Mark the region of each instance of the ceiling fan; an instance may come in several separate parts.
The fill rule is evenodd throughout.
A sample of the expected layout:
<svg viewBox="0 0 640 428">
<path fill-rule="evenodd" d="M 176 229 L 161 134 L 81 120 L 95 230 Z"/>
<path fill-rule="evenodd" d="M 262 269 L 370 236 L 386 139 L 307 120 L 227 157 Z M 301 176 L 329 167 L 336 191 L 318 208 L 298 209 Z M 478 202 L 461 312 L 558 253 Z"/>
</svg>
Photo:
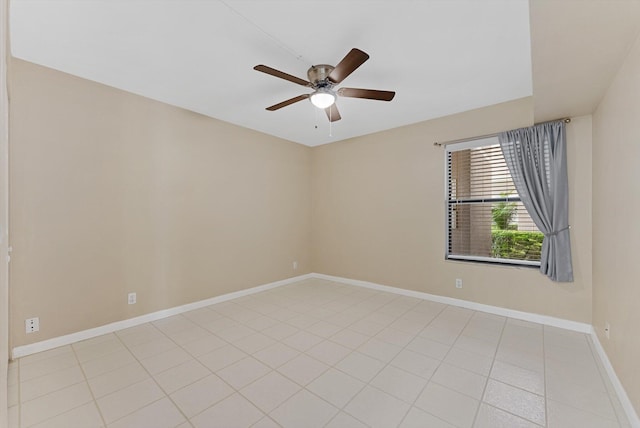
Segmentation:
<svg viewBox="0 0 640 428">
<path fill-rule="evenodd" d="M 306 87 L 314 88 L 314 93 L 301 95 L 292 98 L 266 108 L 270 112 L 309 98 L 314 106 L 325 110 L 330 122 L 340 120 L 341 116 L 335 103 L 337 96 L 387 101 L 392 101 L 396 92 L 354 88 L 341 88 L 336 90 L 335 87 L 365 62 L 369 59 L 369 55 L 359 49 L 353 48 L 335 67 L 326 64 L 314 65 L 307 71 L 308 81 L 264 65 L 257 65 L 253 69 Z"/>
</svg>

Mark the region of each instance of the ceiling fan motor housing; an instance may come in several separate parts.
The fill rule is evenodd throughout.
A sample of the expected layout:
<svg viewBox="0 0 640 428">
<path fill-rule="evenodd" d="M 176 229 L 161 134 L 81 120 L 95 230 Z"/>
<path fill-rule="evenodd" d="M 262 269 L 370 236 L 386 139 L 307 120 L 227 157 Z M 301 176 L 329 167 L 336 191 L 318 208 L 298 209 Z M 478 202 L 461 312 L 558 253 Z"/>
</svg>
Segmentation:
<svg viewBox="0 0 640 428">
<path fill-rule="evenodd" d="M 333 85 L 333 83 L 327 79 L 329 75 L 334 69 L 333 65 L 322 64 L 318 65 L 314 65 L 309 69 L 307 73 L 309 81 L 311 82 L 314 88 L 322 88 L 326 87 L 331 88 Z"/>
</svg>

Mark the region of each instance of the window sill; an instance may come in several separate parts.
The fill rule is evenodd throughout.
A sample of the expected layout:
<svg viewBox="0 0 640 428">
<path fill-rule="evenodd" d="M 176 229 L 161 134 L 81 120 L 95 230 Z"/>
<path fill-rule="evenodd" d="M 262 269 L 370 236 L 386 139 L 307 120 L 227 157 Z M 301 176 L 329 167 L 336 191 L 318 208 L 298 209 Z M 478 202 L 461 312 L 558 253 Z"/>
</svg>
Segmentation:
<svg viewBox="0 0 640 428">
<path fill-rule="evenodd" d="M 455 255 L 449 255 L 445 257 L 445 261 L 464 262 L 470 262 L 490 265 L 505 266 L 517 267 L 532 268 L 540 268 L 540 261 L 517 260 L 509 259 L 503 259 L 484 257 L 479 257 Z"/>
</svg>

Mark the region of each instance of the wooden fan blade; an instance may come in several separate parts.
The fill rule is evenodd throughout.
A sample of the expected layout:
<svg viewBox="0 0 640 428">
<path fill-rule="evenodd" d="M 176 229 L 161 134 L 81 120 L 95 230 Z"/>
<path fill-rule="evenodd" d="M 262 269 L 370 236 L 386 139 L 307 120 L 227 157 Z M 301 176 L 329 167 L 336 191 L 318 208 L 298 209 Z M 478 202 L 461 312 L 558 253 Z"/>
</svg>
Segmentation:
<svg viewBox="0 0 640 428">
<path fill-rule="evenodd" d="M 341 117 L 336 104 L 334 103 L 329 107 L 325 108 L 325 111 L 330 122 L 334 122 L 339 120 L 342 118 Z"/>
<path fill-rule="evenodd" d="M 266 110 L 270 111 L 274 111 L 289 105 L 309 98 L 309 95 L 300 95 L 282 102 L 271 106 L 266 108 Z"/>
<path fill-rule="evenodd" d="M 311 83 L 307 81 L 275 69 L 264 65 L 258 65 L 254 67 L 254 70 L 258 71 L 292 82 L 298 84 L 302 86 L 311 86 Z"/>
<path fill-rule="evenodd" d="M 340 83 L 367 60 L 369 59 L 369 55 L 358 49 L 354 48 L 345 56 L 329 75 L 328 78 L 332 83 Z"/>
<path fill-rule="evenodd" d="M 337 95 L 344 97 L 360 98 L 376 100 L 386 101 L 390 101 L 395 97 L 395 92 L 391 91 L 372 90 L 368 89 L 350 88 L 342 88 L 337 91 Z"/>
</svg>

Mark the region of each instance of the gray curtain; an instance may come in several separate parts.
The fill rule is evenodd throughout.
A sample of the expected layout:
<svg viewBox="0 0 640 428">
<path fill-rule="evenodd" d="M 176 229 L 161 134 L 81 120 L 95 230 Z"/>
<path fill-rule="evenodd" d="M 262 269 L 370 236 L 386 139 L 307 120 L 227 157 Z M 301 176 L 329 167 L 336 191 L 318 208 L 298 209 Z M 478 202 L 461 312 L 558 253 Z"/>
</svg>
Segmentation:
<svg viewBox="0 0 640 428">
<path fill-rule="evenodd" d="M 544 236 L 542 247 L 540 271 L 554 281 L 561 282 L 573 282 L 568 215 L 568 186 L 566 152 L 566 137 L 564 121 L 554 121 L 505 132 L 499 134 L 500 145 L 517 190 L 524 205 L 533 220 Z"/>
</svg>

